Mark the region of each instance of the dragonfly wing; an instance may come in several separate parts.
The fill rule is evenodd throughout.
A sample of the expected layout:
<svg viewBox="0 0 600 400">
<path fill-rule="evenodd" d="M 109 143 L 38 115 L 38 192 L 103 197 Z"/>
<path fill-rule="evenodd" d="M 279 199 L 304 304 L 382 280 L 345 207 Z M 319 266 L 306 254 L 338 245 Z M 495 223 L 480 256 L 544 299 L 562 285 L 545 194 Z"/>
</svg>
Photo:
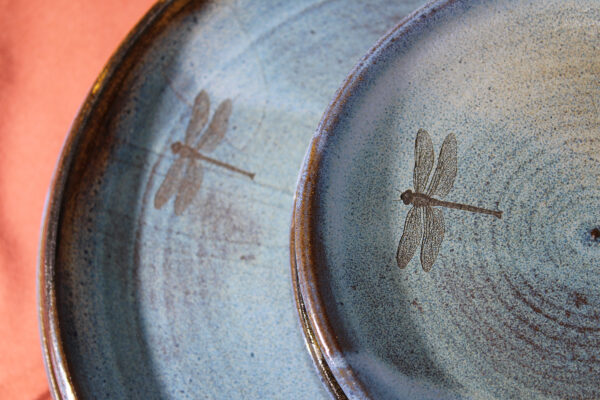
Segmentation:
<svg viewBox="0 0 600 400">
<path fill-rule="evenodd" d="M 425 212 L 423 240 L 421 250 L 421 264 L 424 271 L 429 272 L 435 262 L 442 243 L 445 231 L 443 214 L 441 210 L 428 206 L 424 207 Z"/>
<path fill-rule="evenodd" d="M 438 159 L 436 168 L 427 193 L 430 196 L 435 196 L 442 197 L 448 194 L 454 183 L 457 173 L 457 143 L 454 133 L 450 133 L 445 139 L 442 145 Z"/>
<path fill-rule="evenodd" d="M 181 215 L 192 201 L 200 188 L 203 178 L 203 167 L 193 160 L 190 161 L 183 177 L 180 182 L 179 189 L 176 196 L 175 203 L 175 215 Z"/>
<path fill-rule="evenodd" d="M 173 195 L 176 191 L 179 186 L 179 181 L 182 174 L 184 165 L 186 160 L 178 157 L 171 166 L 168 171 L 163 182 L 157 191 L 154 198 L 154 205 L 156 209 L 160 209 Z"/>
<path fill-rule="evenodd" d="M 229 118 L 232 111 L 232 103 L 230 99 L 226 99 L 220 104 L 215 112 L 211 121 L 205 133 L 201 138 L 198 144 L 197 148 L 209 152 L 214 151 L 224 137 L 227 130 Z"/>
<path fill-rule="evenodd" d="M 190 146 L 193 145 L 193 141 L 198 137 L 208 120 L 210 105 L 210 100 L 207 94 L 203 89 L 195 98 L 191 116 L 185 134 L 185 143 Z"/>
<path fill-rule="evenodd" d="M 413 183 L 415 191 L 420 193 L 424 193 L 434 162 L 434 154 L 432 141 L 427 131 L 423 129 L 419 129 L 415 142 L 415 163 L 413 179 Z"/>
<path fill-rule="evenodd" d="M 398 246 L 397 255 L 397 260 L 398 266 L 402 269 L 406 267 L 412 258 L 422 238 L 422 207 L 413 207 L 408 213 L 406 219 L 403 233 Z"/>
</svg>

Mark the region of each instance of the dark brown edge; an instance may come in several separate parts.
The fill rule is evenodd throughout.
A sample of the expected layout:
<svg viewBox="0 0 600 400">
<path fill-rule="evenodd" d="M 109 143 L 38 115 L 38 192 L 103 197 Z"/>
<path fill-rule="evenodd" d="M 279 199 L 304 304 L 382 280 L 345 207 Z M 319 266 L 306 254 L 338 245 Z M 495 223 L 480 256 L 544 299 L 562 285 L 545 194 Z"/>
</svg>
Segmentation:
<svg viewBox="0 0 600 400">
<path fill-rule="evenodd" d="M 314 362 L 316 368 L 320 374 L 322 380 L 334 399 L 339 400 L 347 400 L 347 397 L 337 382 L 326 361 L 322 351 L 317 341 L 309 320 L 308 314 L 301 294 L 298 277 L 298 273 L 294 249 L 295 248 L 294 225 L 294 214 L 293 212 L 290 233 L 290 256 L 291 272 L 293 293 L 298 313 L 299 321 L 302 327 L 305 344 Z"/>
<path fill-rule="evenodd" d="M 318 183 L 318 174 L 324 146 L 328 137 L 338 121 L 338 115 L 348 101 L 355 87 L 361 82 L 368 67 L 390 44 L 408 34 L 424 19 L 432 16 L 442 9 L 460 0 L 434 0 L 427 3 L 406 17 L 379 40 L 354 67 L 338 90 L 325 112 L 311 140 L 299 175 L 293 210 L 292 237 L 290 241 L 292 262 L 292 274 L 297 308 L 309 350 L 330 391 L 336 399 L 350 398 L 363 399 L 372 398 L 352 369 L 344 363 L 343 353 L 331 324 L 325 312 L 324 302 L 319 293 L 316 283 L 316 272 L 320 268 L 314 252 L 316 238 L 315 229 L 317 225 L 316 214 L 312 211 L 317 208 L 316 188 Z M 336 397 L 340 390 L 344 397 Z"/>
<path fill-rule="evenodd" d="M 113 95 L 118 91 L 120 83 L 136 63 L 138 55 L 142 54 L 150 45 L 153 38 L 165 28 L 170 18 L 191 2 L 190 0 L 158 0 L 129 33 L 109 60 L 92 86 L 71 127 L 62 148 L 60 157 L 56 165 L 46 198 L 42 220 L 37 271 L 37 311 L 42 351 L 51 394 L 54 399 L 78 399 L 77 386 L 72 378 L 61 341 L 61 332 L 56 308 L 55 275 L 55 260 L 61 207 L 66 183 L 80 139 L 95 120 L 95 115 L 102 115 L 108 108 L 108 104 Z"/>
</svg>

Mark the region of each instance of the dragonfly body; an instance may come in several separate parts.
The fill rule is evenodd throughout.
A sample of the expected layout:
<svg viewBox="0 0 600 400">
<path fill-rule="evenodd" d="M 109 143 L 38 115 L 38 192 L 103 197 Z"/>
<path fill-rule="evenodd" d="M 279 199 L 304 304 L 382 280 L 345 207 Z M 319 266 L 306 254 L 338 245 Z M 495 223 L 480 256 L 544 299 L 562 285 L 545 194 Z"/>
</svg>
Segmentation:
<svg viewBox="0 0 600 400">
<path fill-rule="evenodd" d="M 451 133 L 445 139 L 442 145 L 434 174 L 429 181 L 434 162 L 433 145 L 428 133 L 420 128 L 415 141 L 415 163 L 413 175 L 414 192 L 411 190 L 407 190 L 401 194 L 401 199 L 406 205 L 413 204 L 407 215 L 403 233 L 398 246 L 397 257 L 397 263 L 400 268 L 405 268 L 412 258 L 417 248 L 421 245 L 421 264 L 424 271 L 428 272 L 434 264 L 441 246 L 445 231 L 443 213 L 439 210 L 432 207 L 443 207 L 491 215 L 501 218 L 503 211 L 496 211 L 459 203 L 450 202 L 437 199 L 432 196 L 444 197 L 451 190 L 457 173 L 457 147 L 455 135 Z"/>
<path fill-rule="evenodd" d="M 465 204 L 446 201 L 439 200 L 425 194 L 413 192 L 410 189 L 401 194 L 402 201 L 407 205 L 412 204 L 416 207 L 433 206 L 438 206 L 456 209 L 478 213 L 492 215 L 498 218 L 502 218 L 502 211 L 496 211 Z"/>
<path fill-rule="evenodd" d="M 229 170 L 233 172 L 236 172 L 249 177 L 250 179 L 254 179 L 255 174 L 246 171 L 208 156 L 202 154 L 195 149 L 183 143 L 179 142 L 176 142 L 171 145 L 171 149 L 173 153 L 184 157 L 206 161 Z"/>
</svg>

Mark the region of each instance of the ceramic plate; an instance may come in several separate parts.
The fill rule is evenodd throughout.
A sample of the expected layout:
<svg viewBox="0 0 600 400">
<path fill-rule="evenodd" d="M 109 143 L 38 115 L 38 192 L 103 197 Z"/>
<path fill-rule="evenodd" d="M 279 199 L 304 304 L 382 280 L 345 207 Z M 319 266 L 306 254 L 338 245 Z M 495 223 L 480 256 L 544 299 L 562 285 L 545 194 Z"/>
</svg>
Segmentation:
<svg viewBox="0 0 600 400">
<path fill-rule="evenodd" d="M 336 387 L 351 398 L 396 399 L 549 399 L 600 398 L 600 121 L 600 1 L 473 0 L 433 2 L 379 41 L 349 76 L 326 113 L 309 150 L 298 191 L 294 237 L 300 292 L 310 336 Z"/>
<path fill-rule="evenodd" d="M 418 5 L 419 1 L 292 1 L 172 1 L 160 1 L 132 32 L 99 77 L 76 120 L 61 157 L 51 192 L 44 228 L 40 268 L 40 312 L 44 350 L 53 393 L 55 398 L 131 398 L 316 399 L 328 397 L 303 343 L 290 282 L 288 239 L 295 182 L 305 149 L 334 90 L 363 52 L 382 34 Z"/>
</svg>

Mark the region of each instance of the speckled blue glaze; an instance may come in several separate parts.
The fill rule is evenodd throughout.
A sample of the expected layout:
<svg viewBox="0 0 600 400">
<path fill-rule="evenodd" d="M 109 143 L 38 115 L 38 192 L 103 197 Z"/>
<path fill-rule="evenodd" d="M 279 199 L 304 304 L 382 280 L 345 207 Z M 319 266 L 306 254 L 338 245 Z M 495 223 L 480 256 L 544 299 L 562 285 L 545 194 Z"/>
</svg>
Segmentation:
<svg viewBox="0 0 600 400">
<path fill-rule="evenodd" d="M 302 293 L 329 365 L 350 398 L 397 399 L 431 398 L 514 399 L 600 398 L 600 243 L 591 232 L 600 226 L 600 27 L 600 1 L 551 1 L 477 0 L 435 2 L 383 40 L 349 79 L 326 114 L 306 159 L 298 196 L 296 246 Z M 396 253 L 409 207 L 397 200 L 401 191 L 413 188 L 414 140 L 420 127 L 432 136 L 436 157 L 445 136 L 454 131 L 458 144 L 458 176 L 446 200 L 504 211 L 503 219 L 443 208 L 446 232 L 438 258 L 429 274 L 422 271 L 417 254 L 403 271 L 397 267 Z"/>
<path fill-rule="evenodd" d="M 42 258 L 40 296 L 49 309 L 41 309 L 48 368 L 57 398 L 136 399 L 172 398 L 183 399 L 320 399 L 329 397 L 304 345 L 290 285 L 288 238 L 294 186 L 304 151 L 322 113 L 340 81 L 369 45 L 421 2 L 353 1 L 223 1 L 215 2 L 174 1 L 160 4 L 162 16 L 145 28 L 154 34 L 137 31 L 119 55 L 125 57 L 135 49 L 138 59 L 111 68 L 94 89 L 65 149 L 50 201 Z M 212 115 L 220 102 L 231 98 L 232 111 L 224 141 L 211 153 L 211 157 L 255 173 L 255 180 L 202 161 L 204 172 L 202 186 L 182 215 L 175 215 L 172 198 L 159 209 L 154 206 L 155 194 L 177 157 L 170 151 L 172 143 L 183 140 L 193 100 L 202 89 L 208 92 Z"/>
</svg>

